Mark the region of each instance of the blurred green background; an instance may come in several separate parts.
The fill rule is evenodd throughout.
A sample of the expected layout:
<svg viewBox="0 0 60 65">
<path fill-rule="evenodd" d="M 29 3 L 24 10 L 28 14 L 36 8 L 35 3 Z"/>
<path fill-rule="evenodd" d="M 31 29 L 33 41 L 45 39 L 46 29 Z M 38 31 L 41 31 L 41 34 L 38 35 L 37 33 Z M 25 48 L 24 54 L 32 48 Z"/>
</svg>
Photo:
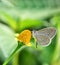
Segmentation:
<svg viewBox="0 0 60 65">
<path fill-rule="evenodd" d="M 60 0 L 0 0 L 0 65 L 60 65 Z M 18 33 L 22 32 L 23 30 L 28 29 L 32 31 L 33 30 L 39 30 L 46 27 L 51 27 L 51 26 L 56 28 L 57 32 L 56 35 L 49 46 L 46 47 L 38 46 L 38 48 L 35 48 L 35 41 L 33 37 L 31 38 L 30 43 L 33 45 L 30 47 L 28 47 L 24 45 L 20 42 L 17 42 L 15 39 L 15 34 Z"/>
</svg>

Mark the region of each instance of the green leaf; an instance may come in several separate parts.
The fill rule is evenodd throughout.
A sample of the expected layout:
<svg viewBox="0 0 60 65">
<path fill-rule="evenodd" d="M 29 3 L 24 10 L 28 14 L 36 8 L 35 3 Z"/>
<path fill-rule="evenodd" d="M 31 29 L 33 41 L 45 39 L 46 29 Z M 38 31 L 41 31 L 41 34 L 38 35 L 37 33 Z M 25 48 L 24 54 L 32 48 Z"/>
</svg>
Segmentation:
<svg viewBox="0 0 60 65">
<path fill-rule="evenodd" d="M 55 25 L 55 26 L 57 30 L 57 35 L 56 39 L 57 37 L 56 44 L 57 42 L 56 47 L 53 55 L 52 62 L 51 60 L 52 65 L 56 64 L 54 65 L 60 65 L 60 16 L 58 15 L 57 17 L 57 15 L 52 19 L 53 21 L 53 23 L 51 24 Z"/>
<path fill-rule="evenodd" d="M 49 1 L 45 0 L 9 0 L 9 2 L 13 4 L 13 6 L 14 4 L 16 8 L 23 9 L 42 9 L 40 10 L 47 9 L 51 9 L 56 8 L 60 6 L 59 2 L 60 2 L 59 0 L 56 1 L 52 0 L 47 0 Z"/>
<path fill-rule="evenodd" d="M 17 41 L 15 39 L 14 32 L 6 26 L 0 23 L 0 59 L 3 61 L 11 55 L 14 50 L 15 50 L 18 45 Z"/>
<path fill-rule="evenodd" d="M 28 17 L 31 18 L 36 18 L 37 20 L 37 18 L 41 19 L 42 18 L 43 19 L 54 15 L 58 13 L 60 13 L 60 7 L 59 9 L 60 5 L 59 3 L 60 1 L 58 0 L 57 1 L 51 0 L 46 1 L 48 0 L 26 0 L 28 1 L 24 0 L 26 1 L 22 0 L 5 0 L 3 1 L 2 1 L 0 5 L 0 9 L 5 9 L 6 11 L 6 8 L 9 12 L 11 9 L 11 12 L 13 8 L 15 11 L 18 11 L 18 16 L 19 14 L 22 18 L 22 16 L 26 16 L 28 19 Z M 7 4 L 6 5 L 6 3 L 7 3 Z M 8 3 L 9 3 L 9 4 L 8 5 Z M 2 8 L 2 6 L 3 6 L 3 7 Z"/>
<path fill-rule="evenodd" d="M 45 24 L 43 24 L 44 22 L 43 21 L 32 19 L 26 19 L 18 21 L 18 25 L 19 31 L 26 29 L 32 29 L 30 30 L 37 29 L 38 29 Z"/>
<path fill-rule="evenodd" d="M 3 22 L 4 20 L 6 24 L 7 23 L 11 28 L 12 26 L 12 29 L 16 30 L 16 21 L 9 15 L 4 11 L 2 10 L 0 10 L 0 17 L 2 18 L 0 18 Z"/>
</svg>

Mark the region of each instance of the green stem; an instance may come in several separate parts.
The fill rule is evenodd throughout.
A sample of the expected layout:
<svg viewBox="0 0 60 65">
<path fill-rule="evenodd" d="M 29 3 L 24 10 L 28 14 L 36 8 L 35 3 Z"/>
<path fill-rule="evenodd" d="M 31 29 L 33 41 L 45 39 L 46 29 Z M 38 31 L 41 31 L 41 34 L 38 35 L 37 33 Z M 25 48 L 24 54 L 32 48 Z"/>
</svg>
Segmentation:
<svg viewBox="0 0 60 65">
<path fill-rule="evenodd" d="M 18 45 L 14 52 L 9 56 L 3 64 L 3 65 L 7 65 L 7 64 L 12 58 L 15 54 L 16 53 L 19 51 L 20 51 L 26 47 L 27 46 L 23 46 L 21 47 Z"/>
<path fill-rule="evenodd" d="M 55 52 L 54 52 L 52 61 L 52 65 L 56 64 L 55 65 L 57 64 L 58 65 L 57 63 L 59 63 L 58 60 L 60 61 L 59 57 L 60 55 L 60 23 L 57 23 L 57 40 L 56 44 L 57 42 L 56 47 Z M 59 20 L 58 22 L 60 22 Z"/>
</svg>

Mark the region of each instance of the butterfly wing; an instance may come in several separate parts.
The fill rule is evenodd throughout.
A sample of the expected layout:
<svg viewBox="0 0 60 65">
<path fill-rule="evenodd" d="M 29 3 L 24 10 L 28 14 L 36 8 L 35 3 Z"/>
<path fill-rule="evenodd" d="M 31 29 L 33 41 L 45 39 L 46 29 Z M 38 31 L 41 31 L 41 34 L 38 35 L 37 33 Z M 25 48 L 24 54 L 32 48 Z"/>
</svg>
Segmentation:
<svg viewBox="0 0 60 65">
<path fill-rule="evenodd" d="M 36 38 L 36 40 L 40 45 L 45 46 L 49 45 L 50 44 L 52 39 L 55 35 L 56 33 L 56 29 L 52 27 L 47 27 L 49 28 L 40 29 L 42 30 L 34 31 L 32 32 L 34 37 Z"/>
<path fill-rule="evenodd" d="M 53 27 L 49 27 L 47 28 L 46 28 L 36 31 L 36 34 L 39 35 L 45 35 L 51 38 L 49 39 L 51 39 L 55 36 L 56 32 L 56 29 Z"/>
<path fill-rule="evenodd" d="M 36 35 L 38 36 L 35 35 L 37 43 L 41 45 L 42 46 L 48 46 L 51 42 L 51 40 L 48 36 L 44 35 Z"/>
</svg>

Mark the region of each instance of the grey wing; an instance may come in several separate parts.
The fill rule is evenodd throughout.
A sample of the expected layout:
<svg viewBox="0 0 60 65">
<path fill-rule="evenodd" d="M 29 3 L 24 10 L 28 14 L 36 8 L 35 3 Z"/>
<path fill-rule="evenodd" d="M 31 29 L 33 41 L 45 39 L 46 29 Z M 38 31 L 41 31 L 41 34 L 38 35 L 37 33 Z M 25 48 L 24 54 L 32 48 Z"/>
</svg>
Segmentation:
<svg viewBox="0 0 60 65">
<path fill-rule="evenodd" d="M 49 39 L 51 39 L 55 36 L 56 32 L 56 29 L 53 27 L 47 27 L 49 28 L 44 28 L 40 30 L 36 31 L 36 35 L 45 35 L 51 38 Z"/>
<path fill-rule="evenodd" d="M 42 46 L 48 46 L 51 42 L 51 40 L 48 36 L 44 35 L 36 35 L 38 36 L 35 35 L 36 40 L 38 43 L 39 44 Z"/>
</svg>

